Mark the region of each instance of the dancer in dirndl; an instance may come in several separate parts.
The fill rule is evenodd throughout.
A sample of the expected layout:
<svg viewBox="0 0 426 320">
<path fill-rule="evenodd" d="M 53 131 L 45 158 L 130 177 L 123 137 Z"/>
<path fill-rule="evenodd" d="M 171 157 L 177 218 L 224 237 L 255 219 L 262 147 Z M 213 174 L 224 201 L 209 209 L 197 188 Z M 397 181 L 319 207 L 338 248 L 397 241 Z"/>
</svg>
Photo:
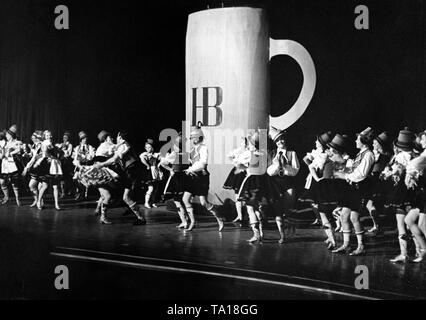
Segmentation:
<svg viewBox="0 0 426 320">
<path fill-rule="evenodd" d="M 270 177 L 271 185 L 273 189 L 274 209 L 275 219 L 280 236 L 279 243 L 280 244 L 284 243 L 283 216 L 285 219 L 292 208 L 293 208 L 295 200 L 295 178 L 300 168 L 300 166 L 296 152 L 288 149 L 286 141 L 286 132 L 275 128 L 271 127 L 270 136 L 276 146 L 276 150 L 274 152 L 272 158 L 272 162 L 267 169 L 267 173 Z"/>
<path fill-rule="evenodd" d="M 145 202 L 144 206 L 149 209 L 156 206 L 155 204 L 156 196 L 160 182 L 163 178 L 163 174 L 159 167 L 160 159 L 160 153 L 154 152 L 154 141 L 151 139 L 147 139 L 145 146 L 145 152 L 141 153 L 140 158 L 142 163 L 145 167 L 143 171 L 143 181 L 147 187 L 147 190 L 145 196 Z"/>
<path fill-rule="evenodd" d="M 187 229 L 189 225 L 188 222 L 187 215 L 189 216 L 185 208 L 185 206 L 182 200 L 188 178 L 189 178 L 185 171 L 190 167 L 190 154 L 184 151 L 183 144 L 183 139 L 180 134 L 175 140 L 173 146 L 173 150 L 160 160 L 160 164 L 162 167 L 170 172 L 163 194 L 165 200 L 172 199 L 178 210 L 178 214 L 182 222 L 176 227 L 180 229 Z M 195 220 L 190 218 L 190 221 Z"/>
<path fill-rule="evenodd" d="M 237 217 L 231 222 L 235 223 L 238 222 L 242 222 L 243 218 L 242 211 L 242 202 L 238 198 L 238 192 L 240 188 L 242 183 L 246 176 L 245 168 L 247 167 L 248 163 L 242 163 L 239 157 L 247 150 L 247 138 L 243 137 L 241 140 L 241 145 L 237 148 L 231 151 L 228 155 L 228 157 L 232 162 L 234 166 L 227 177 L 223 186 L 224 189 L 234 190 L 236 199 L 235 200 L 235 205 L 237 213 Z"/>
<path fill-rule="evenodd" d="M 349 251 L 351 229 L 350 224 L 351 223 L 355 231 L 357 239 L 357 249 L 349 253 L 352 256 L 364 255 L 365 251 L 363 240 L 363 235 L 364 231 L 359 218 L 359 213 L 364 205 L 365 200 L 369 197 L 370 185 L 369 177 L 374 163 L 374 155 L 372 151 L 372 147 L 374 136 L 374 132 L 371 128 L 367 128 L 357 135 L 356 146 L 359 151 L 355 159 L 348 167 L 348 172 L 333 174 L 336 178 L 344 180 L 346 183 L 342 184 L 339 190 L 339 205 L 342 206 L 341 218 L 343 233 L 343 242 L 342 246 L 332 251 L 335 253 L 343 253 Z"/>
<path fill-rule="evenodd" d="M 214 216 L 218 224 L 218 228 L 219 232 L 223 230 L 224 224 L 222 217 L 220 217 L 214 205 L 208 202 L 207 198 L 209 189 L 210 179 L 210 174 L 208 171 L 208 149 L 204 142 L 204 134 L 199 125 L 191 129 L 190 136 L 191 147 L 190 154 L 190 160 L 191 164 L 189 168 L 184 171 L 188 175 L 188 179 L 186 179 L 184 188 L 185 190 L 182 200 L 184 204 L 190 220 L 190 225 L 187 230 L 192 230 L 195 226 L 195 217 L 191 199 L 196 196 L 198 196 L 200 203 L 210 214 Z"/>
<path fill-rule="evenodd" d="M 42 209 L 43 204 L 42 203 L 43 196 L 48 187 L 48 184 L 52 185 L 55 207 L 56 210 L 61 210 L 59 203 L 59 186 L 62 179 L 63 172 L 60 160 L 60 155 L 61 151 L 54 145 L 53 141 L 53 137 L 51 131 L 45 130 L 43 134 L 44 139 L 42 143 L 41 150 L 44 158 L 43 162 L 47 165 L 45 167 L 49 169 L 45 173 L 48 180 L 44 182 L 39 190 L 39 201 L 38 208 Z"/>
<path fill-rule="evenodd" d="M 9 184 L 11 184 L 13 189 L 17 206 L 20 206 L 19 191 L 20 191 L 21 175 L 24 167 L 21 156 L 22 150 L 22 142 L 17 139 L 17 130 L 18 130 L 16 125 L 13 125 L 5 132 L 6 142 L 3 148 L 1 163 L 1 174 L 0 185 L 4 195 L 4 197 L 1 204 L 6 204 L 9 199 Z"/>
<path fill-rule="evenodd" d="M 416 258 L 412 261 L 416 263 L 426 260 L 426 131 L 419 134 L 420 141 L 420 145 L 423 151 L 418 157 L 411 160 L 407 165 L 406 172 L 405 183 L 409 192 L 410 209 L 405 218 L 405 222 L 409 228 L 414 238 L 413 239 L 416 245 Z"/>
<path fill-rule="evenodd" d="M 373 224 L 372 228 L 368 230 L 368 232 L 376 234 L 380 233 L 377 210 L 383 211 L 383 199 L 385 190 L 384 185 L 380 179 L 380 174 L 388 164 L 391 158 L 390 143 L 390 139 L 387 132 L 383 132 L 374 138 L 373 145 L 373 150 L 375 161 L 372 169 L 370 178 L 371 182 L 371 191 L 369 199 L 366 204 L 366 207 L 369 213 L 372 220 Z"/>
<path fill-rule="evenodd" d="M 345 135 L 336 134 L 334 138 L 326 144 L 329 146 L 326 150 L 326 157 L 317 158 L 316 163 L 312 162 L 309 166 L 310 173 L 316 182 L 312 190 L 312 197 L 314 202 L 318 204 L 318 208 L 323 228 L 327 237 L 326 242 L 328 250 L 334 250 L 336 246 L 336 243 L 332 226 L 332 222 L 334 219 L 333 212 L 336 210 L 338 202 L 338 193 L 339 183 L 345 183 L 341 180 L 334 180 L 334 172 L 342 171 L 346 166 L 348 139 Z"/>
<path fill-rule="evenodd" d="M 408 254 L 407 247 L 409 238 L 407 232 L 405 221 L 406 211 L 407 205 L 409 205 L 409 192 L 405 183 L 406 167 L 414 155 L 413 151 L 415 136 L 408 128 L 405 128 L 399 132 L 398 139 L 394 141 L 395 153 L 388 166 L 383 171 L 381 174 L 381 178 L 386 182 L 390 183 L 391 186 L 385 198 L 385 205 L 395 213 L 398 231 L 398 239 L 400 247 L 400 254 L 389 261 L 394 262 L 404 262 L 408 261 Z"/>
<path fill-rule="evenodd" d="M 107 212 L 111 197 L 111 193 L 110 189 L 118 183 L 119 176 L 112 166 L 106 166 L 99 169 L 89 165 L 82 165 L 77 175 L 77 181 L 87 188 L 94 187 L 98 189 L 100 196 L 95 211 L 95 216 L 100 215 L 100 223 L 103 224 L 113 224 L 107 217 Z M 99 145 L 95 152 L 95 157 L 92 159 L 94 164 L 105 162 L 113 156 L 115 151 L 116 145 L 113 143 L 111 134 L 103 129 L 98 135 Z"/>
<path fill-rule="evenodd" d="M 327 157 L 326 148 L 327 148 L 327 144 L 331 141 L 333 137 L 331 132 L 327 132 L 317 136 L 315 143 L 315 147 L 312 151 L 307 153 L 303 159 L 303 161 L 308 167 L 310 172 L 306 178 L 305 189 L 304 193 L 299 197 L 299 201 L 309 202 L 311 206 L 316 218 L 312 225 L 317 225 L 321 223 L 321 217 L 319 213 L 318 204 L 313 201 L 313 191 L 317 182 L 313 177 L 311 169 L 315 170 L 319 170 L 319 167 L 324 165 L 324 161 Z"/>
<path fill-rule="evenodd" d="M 91 164 L 92 161 L 95 155 L 95 150 L 88 142 L 88 136 L 86 132 L 82 131 L 78 133 L 80 144 L 74 148 L 73 155 L 73 164 L 75 167 L 75 171 L 74 180 L 78 181 L 77 180 L 78 172 L 82 166 Z M 75 200 L 80 200 L 87 197 L 88 188 L 76 182 L 76 193 Z"/>
<path fill-rule="evenodd" d="M 253 232 L 253 237 L 247 240 L 250 243 L 261 242 L 263 237 L 263 220 L 262 207 L 268 204 L 270 199 L 272 198 L 270 194 L 270 184 L 268 175 L 266 174 L 267 164 L 266 135 L 265 138 L 265 143 L 261 145 L 260 137 L 260 133 L 257 131 L 247 136 L 248 144 L 248 149 L 239 157 L 241 165 L 247 164 L 246 170 L 247 174 L 246 177 L 242 183 L 238 194 L 238 198 L 245 203 L 251 228 Z"/>
<path fill-rule="evenodd" d="M 42 184 L 41 174 L 39 170 L 41 168 L 34 168 L 34 165 L 38 159 L 42 157 L 41 146 L 43 139 L 43 132 L 38 130 L 32 134 L 32 139 L 33 143 L 30 147 L 31 153 L 31 159 L 26 165 L 23 172 L 23 176 L 26 176 L 29 172 L 30 179 L 28 185 L 31 192 L 33 196 L 33 201 L 30 207 L 35 207 L 38 202 L 39 189 L 41 188 Z"/>
<path fill-rule="evenodd" d="M 143 210 L 136 203 L 133 198 L 133 194 L 139 182 L 140 184 L 142 165 L 140 159 L 137 155 L 132 145 L 127 141 L 128 137 L 128 133 L 124 131 L 118 132 L 117 139 L 116 138 L 117 143 L 114 154 L 112 157 L 104 161 L 95 163 L 92 167 L 92 170 L 96 170 L 108 167 L 112 165 L 119 164 L 120 168 L 119 177 L 120 182 L 124 187 L 123 200 L 127 206 L 136 217 L 137 218 L 133 225 L 145 225 L 146 223 Z"/>
</svg>

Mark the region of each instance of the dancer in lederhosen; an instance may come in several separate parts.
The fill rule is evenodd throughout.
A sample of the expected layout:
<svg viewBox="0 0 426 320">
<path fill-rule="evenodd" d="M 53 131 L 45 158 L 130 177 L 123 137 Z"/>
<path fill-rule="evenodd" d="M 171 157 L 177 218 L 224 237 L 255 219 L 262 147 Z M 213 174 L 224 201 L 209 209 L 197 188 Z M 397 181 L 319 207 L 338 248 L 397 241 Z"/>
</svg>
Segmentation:
<svg viewBox="0 0 426 320">
<path fill-rule="evenodd" d="M 185 191 L 185 184 L 187 183 L 188 177 L 184 170 L 189 169 L 190 161 L 190 157 L 189 153 L 185 152 L 183 148 L 183 138 L 179 135 L 175 140 L 173 146 L 173 150 L 160 160 L 160 164 L 164 169 L 168 170 L 170 174 L 164 190 L 164 200 L 172 199 L 176 205 L 181 222 L 177 227 L 181 229 L 185 229 L 188 228 L 188 221 L 186 217 L 187 213 L 185 209 L 185 206 L 182 201 L 182 198 Z"/>
<path fill-rule="evenodd" d="M 242 202 L 238 198 L 238 192 L 241 186 L 242 182 L 246 176 L 246 172 L 245 169 L 248 164 L 242 164 L 239 158 L 247 149 L 247 138 L 243 137 L 241 140 L 241 145 L 237 148 L 231 151 L 228 155 L 228 157 L 232 162 L 234 166 L 227 177 L 223 186 L 224 189 L 229 189 L 234 190 L 235 194 L 236 194 L 235 205 L 237 213 L 237 217 L 232 221 L 233 223 L 238 222 L 242 222 L 243 218 L 242 213 Z"/>
<path fill-rule="evenodd" d="M 60 198 L 64 198 L 66 194 L 70 194 L 71 187 L 73 183 L 72 181 L 73 173 L 74 169 L 72 156 L 73 152 L 73 146 L 70 140 L 70 132 L 65 131 L 63 135 L 63 139 L 62 143 L 55 144 L 57 145 L 55 146 L 61 150 L 61 157 L 60 159 L 62 167 L 63 172 L 62 179 L 60 183 L 61 190 L 60 193 Z"/>
<path fill-rule="evenodd" d="M 195 221 L 194 210 L 192 206 L 191 197 L 199 196 L 200 204 L 212 214 L 217 221 L 219 231 L 222 231 L 224 224 L 222 219 L 218 214 L 213 204 L 209 203 L 207 199 L 210 180 L 210 174 L 207 169 L 208 163 L 208 149 L 204 142 L 204 134 L 200 127 L 197 126 L 191 129 L 190 136 L 191 145 L 190 158 L 191 165 L 185 171 L 188 176 L 184 187 L 185 191 L 182 200 L 184 204 L 190 220 L 190 225 L 187 230 L 192 230 L 195 226 Z"/>
<path fill-rule="evenodd" d="M 154 152 L 154 141 L 151 139 L 147 139 L 145 146 L 145 152 L 141 153 L 140 156 L 141 161 L 144 166 L 143 173 L 143 181 L 147 187 L 147 190 L 145 196 L 145 202 L 144 207 L 149 208 L 156 207 L 155 202 L 159 184 L 163 177 L 162 173 L 158 166 L 160 162 L 160 153 Z"/>
<path fill-rule="evenodd" d="M 21 176 L 23 169 L 23 164 L 21 156 L 22 148 L 22 142 L 17 139 L 17 125 L 13 125 L 5 132 L 6 142 L 4 146 L 2 154 L 1 171 L 2 176 L 0 180 L 0 184 L 4 195 L 2 202 L 2 204 L 6 204 L 9 199 L 9 182 L 12 186 L 17 206 L 20 206 L 19 192 L 19 188 L 21 180 Z"/>
<path fill-rule="evenodd" d="M 267 172 L 270 177 L 274 196 L 274 209 L 275 219 L 280 236 L 279 242 L 280 244 L 284 243 L 283 218 L 286 218 L 290 210 L 293 208 L 295 200 L 295 182 L 294 178 L 297 174 L 300 168 L 299 162 L 296 152 L 288 149 L 285 138 L 286 132 L 272 127 L 270 131 L 270 136 L 277 147 L 273 154 L 271 165 L 267 168 Z"/>
<path fill-rule="evenodd" d="M 120 181 L 124 187 L 123 200 L 131 211 L 134 213 L 137 219 L 134 223 L 134 225 L 142 225 L 146 224 L 143 211 L 132 198 L 132 194 L 135 190 L 138 183 L 140 183 L 142 166 L 141 162 L 132 145 L 127 140 L 128 132 L 122 131 L 117 134 L 117 145 L 113 156 L 104 162 L 97 162 L 92 167 L 94 170 L 107 167 L 119 162 L 121 170 L 119 173 L 120 177 Z"/>
<path fill-rule="evenodd" d="M 113 224 L 107 217 L 107 212 L 111 197 L 111 193 L 110 189 L 116 184 L 118 183 L 119 176 L 118 174 L 111 165 L 98 168 L 88 165 L 82 165 L 77 175 L 77 181 L 87 188 L 94 187 L 98 189 L 100 196 L 95 211 L 95 215 L 100 215 L 100 223 L 103 224 Z M 112 140 L 111 134 L 103 129 L 98 135 L 98 139 L 100 144 L 96 150 L 93 162 L 95 164 L 104 162 L 111 158 L 114 155 L 116 147 Z"/>
<path fill-rule="evenodd" d="M 349 167 L 349 172 L 345 172 L 341 173 L 335 172 L 334 176 L 347 182 L 339 188 L 339 205 L 342 206 L 341 216 L 341 220 L 343 232 L 343 245 L 331 252 L 338 253 L 349 251 L 351 229 L 350 222 L 354 227 L 358 245 L 356 250 L 350 252 L 351 257 L 366 253 L 363 242 L 363 235 L 364 231 L 359 218 L 359 213 L 365 201 L 369 196 L 370 184 L 369 178 L 374 162 L 374 155 L 372 151 L 372 147 L 374 136 L 372 128 L 368 128 L 357 135 L 356 146 L 359 151 L 355 159 Z"/>
<path fill-rule="evenodd" d="M 28 172 L 30 176 L 29 184 L 29 188 L 33 196 L 33 201 L 30 207 L 36 206 L 38 202 L 39 189 L 41 188 L 43 180 L 43 174 L 38 170 L 42 169 L 39 167 L 34 168 L 34 163 L 42 157 L 41 145 L 43 140 L 43 132 L 38 130 L 32 134 L 32 139 L 33 143 L 30 147 L 31 153 L 31 160 L 27 163 L 23 172 L 23 176 L 26 176 Z"/>
<path fill-rule="evenodd" d="M 262 206 L 266 205 L 271 198 L 270 191 L 269 177 L 266 173 L 267 165 L 267 152 L 266 148 L 261 148 L 259 131 L 247 136 L 248 144 L 247 150 L 239 157 L 241 165 L 247 164 L 246 171 L 247 174 L 241 185 L 240 189 L 238 193 L 238 198 L 245 204 L 249 218 L 250 225 L 253 232 L 253 237 L 246 241 L 250 243 L 261 242 L 263 237 Z M 267 144 L 265 140 L 265 146 Z"/>
<path fill-rule="evenodd" d="M 375 138 L 373 142 L 373 152 L 375 157 L 375 161 L 371 173 L 371 196 L 366 205 L 367 210 L 368 210 L 373 223 L 373 227 L 367 231 L 369 232 L 373 232 L 376 234 L 380 231 L 379 226 L 378 219 L 377 210 L 383 210 L 383 196 L 385 191 L 379 177 L 381 173 L 389 162 L 391 158 L 390 149 L 390 140 L 387 132 L 383 132 Z"/>
<path fill-rule="evenodd" d="M 412 261 L 417 263 L 426 259 L 426 131 L 419 134 L 420 140 L 420 145 L 423 150 L 421 154 L 416 158 L 412 159 L 407 165 L 406 172 L 405 183 L 409 192 L 410 209 L 405 218 L 405 222 L 409 228 L 414 237 L 413 239 L 416 245 L 416 258 Z"/>
<path fill-rule="evenodd" d="M 90 164 L 93 159 L 95 154 L 95 150 L 92 146 L 88 144 L 88 137 L 86 132 L 82 131 L 78 134 L 80 142 L 79 145 L 74 148 L 73 155 L 73 164 L 75 167 L 76 174 L 82 166 Z M 81 184 L 77 183 L 76 186 L 77 191 L 76 193 L 75 200 L 80 200 L 86 197 L 88 189 L 83 187 Z M 74 178 L 78 177 L 75 174 Z"/>
<path fill-rule="evenodd" d="M 314 170 L 319 170 L 319 166 L 324 164 L 322 163 L 327 156 L 326 151 L 327 145 L 333 137 L 331 132 L 327 132 L 320 135 L 318 135 L 315 143 L 315 147 L 312 151 L 307 153 L 303 159 L 303 160 L 306 165 Z M 311 206 L 316 218 L 312 225 L 317 225 L 321 223 L 321 216 L 319 215 L 318 204 L 313 201 L 313 196 L 312 192 L 314 189 L 317 181 L 313 178 L 311 171 L 306 178 L 305 189 L 304 193 L 299 197 L 300 201 L 310 202 Z"/>
<path fill-rule="evenodd" d="M 398 230 L 398 237 L 400 248 L 400 254 L 393 259 L 389 260 L 392 262 L 406 262 L 408 257 L 407 246 L 408 237 L 405 222 L 406 208 L 409 203 L 408 194 L 408 190 L 404 180 L 405 180 L 406 167 L 414 155 L 413 150 L 415 135 L 407 128 L 400 131 L 397 139 L 394 143 L 394 147 L 395 153 L 388 166 L 383 171 L 381 174 L 381 178 L 386 182 L 383 183 L 389 182 L 391 186 L 385 198 L 385 206 L 389 207 L 396 215 L 397 226 Z"/>
</svg>

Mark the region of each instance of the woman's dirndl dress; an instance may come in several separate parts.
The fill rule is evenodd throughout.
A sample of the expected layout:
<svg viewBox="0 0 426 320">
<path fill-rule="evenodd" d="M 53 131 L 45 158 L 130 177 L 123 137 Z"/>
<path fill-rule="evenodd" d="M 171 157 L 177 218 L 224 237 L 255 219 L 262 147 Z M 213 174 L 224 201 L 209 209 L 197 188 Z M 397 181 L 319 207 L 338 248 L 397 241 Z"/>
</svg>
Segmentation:
<svg viewBox="0 0 426 320">
<path fill-rule="evenodd" d="M 245 169 L 248 164 L 243 161 L 247 161 L 240 157 L 242 156 L 247 149 L 238 148 L 229 153 L 228 157 L 232 159 L 234 166 L 231 170 L 226 179 L 223 186 L 223 189 L 234 190 L 237 194 L 246 176 L 246 172 Z"/>
<path fill-rule="evenodd" d="M 173 152 L 167 155 L 163 161 L 168 164 L 172 165 L 173 174 L 170 175 L 167 181 L 163 194 L 165 200 L 173 199 L 175 201 L 181 201 L 183 194 L 185 191 L 185 187 L 188 183 L 188 175 L 183 171 L 189 168 L 189 154 L 184 152 L 178 152 L 173 151 Z"/>
<path fill-rule="evenodd" d="M 340 181 L 336 186 L 339 195 L 338 204 L 339 206 L 348 208 L 354 211 L 360 212 L 367 199 L 369 195 L 371 188 L 370 178 L 370 174 L 374 161 L 369 162 L 372 165 L 367 168 L 367 175 L 363 177 L 362 181 L 356 182 L 348 182 L 345 180 L 339 179 Z M 353 165 L 348 166 L 345 171 L 350 175 L 351 175 L 367 156 L 372 160 L 374 159 L 374 155 L 371 150 L 366 149 L 366 150 L 359 152 L 353 164 Z"/>
<path fill-rule="evenodd" d="M 144 167 L 142 170 L 142 180 L 146 185 L 151 186 L 157 185 L 162 179 L 163 176 L 161 171 L 158 167 L 158 165 L 160 161 L 160 154 L 158 153 L 154 153 L 150 155 L 146 152 L 145 152 L 141 154 L 140 158 L 142 159 L 142 156 L 149 165 L 149 169 Z"/>
<path fill-rule="evenodd" d="M 407 167 L 405 179 L 405 183 L 407 187 L 408 191 L 407 201 L 411 208 L 415 208 L 419 209 L 421 213 L 426 213 L 426 150 L 420 156 L 410 161 Z"/>
<path fill-rule="evenodd" d="M 24 168 L 23 161 L 21 156 L 22 146 L 21 148 L 22 143 L 17 140 L 13 140 L 15 141 L 10 141 L 5 144 L 3 151 L 3 157 L 1 161 L 1 168 L 2 178 L 10 181 L 15 184 L 19 183 L 21 179 L 21 174 Z M 6 156 L 7 151 L 11 152 L 16 150 L 19 149 L 19 153 L 12 155 Z"/>
<path fill-rule="evenodd" d="M 327 157 L 321 171 L 321 175 L 322 179 L 314 184 L 311 188 L 311 192 L 314 203 L 317 203 L 319 212 L 330 214 L 337 206 L 338 201 L 339 197 L 338 190 L 340 183 L 345 181 L 333 179 L 334 170 L 337 170 L 337 167 L 340 167 L 340 163 L 336 168 L 336 163 L 332 161 Z"/>
<path fill-rule="evenodd" d="M 409 205 L 409 201 L 410 193 L 405 183 L 406 167 L 411 159 L 412 155 L 408 152 L 403 151 L 396 155 L 393 163 L 389 166 L 382 172 L 380 177 L 384 181 L 384 185 L 386 189 L 387 193 L 383 198 L 385 207 L 390 207 L 396 209 L 401 209 L 405 211 L 406 206 Z"/>
<path fill-rule="evenodd" d="M 233 191 L 238 192 L 239 189 L 246 176 L 246 172 L 244 169 L 240 169 L 240 168 L 235 167 L 233 168 L 232 168 L 223 186 L 224 189 L 235 190 Z"/>
<path fill-rule="evenodd" d="M 104 162 L 110 158 L 114 153 L 116 145 L 105 142 L 100 144 L 95 153 L 95 157 L 87 164 L 89 165 L 82 165 L 76 173 L 75 177 L 77 181 L 87 188 L 91 187 L 98 188 L 107 188 L 114 187 L 119 181 L 119 172 L 118 167 L 115 163 L 107 167 L 95 168 L 91 165 L 89 163 L 100 163 Z"/>
<path fill-rule="evenodd" d="M 272 199 L 271 189 L 272 187 L 270 179 L 266 171 L 267 156 L 266 152 L 254 150 L 246 150 L 243 157 L 246 158 L 248 166 L 246 170 L 247 175 L 243 181 L 237 195 L 239 201 L 243 201 L 249 206 L 255 206 L 260 204 L 264 205 L 269 203 Z"/>
<path fill-rule="evenodd" d="M 298 173 L 299 167 L 296 153 L 293 151 L 285 151 L 285 154 L 281 152 L 277 152 L 274 156 L 271 165 L 267 169 L 267 173 L 269 177 L 270 193 L 273 200 L 279 200 L 286 196 L 287 190 L 295 188 L 295 175 Z"/>
<path fill-rule="evenodd" d="M 30 173 L 31 178 L 39 182 L 48 183 L 50 179 L 50 175 L 49 173 L 50 169 L 50 165 L 48 157 L 44 156 L 41 152 L 35 157 L 35 162 L 29 170 L 29 175 Z"/>
</svg>

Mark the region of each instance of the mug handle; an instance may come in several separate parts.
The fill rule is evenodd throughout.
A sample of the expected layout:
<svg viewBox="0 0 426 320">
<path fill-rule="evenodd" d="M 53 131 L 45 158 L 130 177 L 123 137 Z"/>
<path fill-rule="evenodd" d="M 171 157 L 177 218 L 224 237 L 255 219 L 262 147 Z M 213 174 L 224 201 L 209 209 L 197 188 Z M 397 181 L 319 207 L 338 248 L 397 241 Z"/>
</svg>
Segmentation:
<svg viewBox="0 0 426 320">
<path fill-rule="evenodd" d="M 277 40 L 270 38 L 270 60 L 277 55 L 287 55 L 293 58 L 301 67 L 304 79 L 301 91 L 297 100 L 293 106 L 283 115 L 276 117 L 270 116 L 270 126 L 283 130 L 286 129 L 295 123 L 303 114 L 307 108 L 314 94 L 316 83 L 316 70 L 311 56 L 307 50 L 300 44 L 292 40 Z"/>
</svg>

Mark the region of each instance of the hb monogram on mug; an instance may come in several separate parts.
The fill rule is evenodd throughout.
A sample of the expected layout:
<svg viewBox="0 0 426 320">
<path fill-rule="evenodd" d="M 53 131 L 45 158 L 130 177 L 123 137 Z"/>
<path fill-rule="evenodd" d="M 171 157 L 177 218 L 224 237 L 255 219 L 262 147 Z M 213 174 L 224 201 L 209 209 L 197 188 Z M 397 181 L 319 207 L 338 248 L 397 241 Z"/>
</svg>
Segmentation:
<svg viewBox="0 0 426 320">
<path fill-rule="evenodd" d="M 259 8 L 239 7 L 231 7 L 199 11 L 189 15 L 186 39 L 186 119 L 193 127 L 201 120 L 208 137 L 214 137 L 214 131 L 220 129 L 229 132 L 247 132 L 254 129 L 267 129 L 270 125 L 282 129 L 288 128 L 300 118 L 308 106 L 314 93 L 316 78 L 315 66 L 309 53 L 303 46 L 293 40 L 274 40 L 269 37 L 269 26 L 265 10 Z M 304 81 L 297 102 L 284 114 L 275 118 L 270 116 L 269 60 L 276 55 L 287 55 L 296 60 L 302 70 Z M 210 179 L 210 200 L 219 204 L 226 198 L 233 198 L 232 194 L 222 188 L 223 183 L 233 165 L 215 162 L 209 163 Z M 231 150 L 215 150 L 214 153 L 225 154 Z M 232 135 L 225 137 L 237 141 L 239 137 Z M 215 146 L 222 145 L 214 141 Z"/>
</svg>

